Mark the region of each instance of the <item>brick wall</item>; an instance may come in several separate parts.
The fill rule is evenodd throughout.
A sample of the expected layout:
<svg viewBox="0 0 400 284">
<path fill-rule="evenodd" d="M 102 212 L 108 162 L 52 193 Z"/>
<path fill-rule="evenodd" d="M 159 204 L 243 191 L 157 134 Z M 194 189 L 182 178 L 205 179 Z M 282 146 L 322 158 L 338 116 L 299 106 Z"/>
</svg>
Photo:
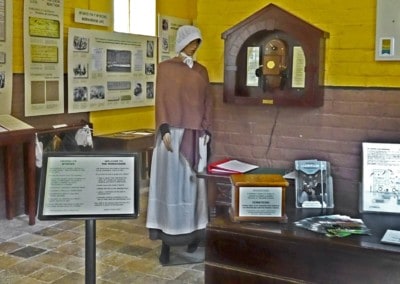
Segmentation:
<svg viewBox="0 0 400 284">
<path fill-rule="evenodd" d="M 265 167 L 293 169 L 295 160 L 312 158 L 330 161 L 332 168 L 332 175 L 334 180 L 335 208 L 353 213 L 358 210 L 358 188 L 361 177 L 361 145 L 362 141 L 375 142 L 400 142 L 400 90 L 396 89 L 342 88 L 326 88 L 325 93 L 324 105 L 319 108 L 307 108 L 264 106 L 247 106 L 222 103 L 223 84 L 212 84 L 212 92 L 214 99 L 214 120 L 212 161 L 225 157 L 233 157 Z"/>
</svg>

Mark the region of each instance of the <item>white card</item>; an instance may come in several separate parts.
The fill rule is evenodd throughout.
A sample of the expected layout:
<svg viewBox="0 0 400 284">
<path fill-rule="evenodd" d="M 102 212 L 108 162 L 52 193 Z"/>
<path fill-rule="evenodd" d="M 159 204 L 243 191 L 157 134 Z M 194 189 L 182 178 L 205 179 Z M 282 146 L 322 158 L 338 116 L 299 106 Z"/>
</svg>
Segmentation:
<svg viewBox="0 0 400 284">
<path fill-rule="evenodd" d="M 392 230 L 388 229 L 385 233 L 381 240 L 381 242 L 385 243 L 392 244 L 400 245 L 400 231 L 394 230 Z"/>
</svg>

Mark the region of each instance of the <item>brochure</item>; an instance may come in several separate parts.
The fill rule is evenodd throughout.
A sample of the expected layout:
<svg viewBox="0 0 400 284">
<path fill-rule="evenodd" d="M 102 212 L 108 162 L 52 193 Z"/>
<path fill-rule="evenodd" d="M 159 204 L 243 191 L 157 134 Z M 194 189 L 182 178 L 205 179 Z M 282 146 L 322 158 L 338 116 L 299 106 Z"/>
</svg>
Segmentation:
<svg viewBox="0 0 400 284">
<path fill-rule="evenodd" d="M 370 231 L 361 219 L 355 219 L 345 215 L 334 214 L 336 215 L 325 215 L 306 218 L 295 222 L 295 225 L 309 230 L 315 232 L 324 234 L 329 237 L 344 237 L 349 236 L 353 234 L 364 234 L 369 235 Z"/>
</svg>

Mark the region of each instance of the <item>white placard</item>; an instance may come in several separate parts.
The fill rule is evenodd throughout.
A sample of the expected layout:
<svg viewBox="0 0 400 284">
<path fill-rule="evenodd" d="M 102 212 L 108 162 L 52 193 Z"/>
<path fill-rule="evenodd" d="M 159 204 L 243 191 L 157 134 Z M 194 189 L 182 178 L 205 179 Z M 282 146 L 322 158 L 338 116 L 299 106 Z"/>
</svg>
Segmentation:
<svg viewBox="0 0 400 284">
<path fill-rule="evenodd" d="M 282 187 L 239 187 L 239 217 L 282 217 Z"/>
<path fill-rule="evenodd" d="M 392 230 L 388 229 L 385 233 L 381 240 L 382 243 L 384 243 L 400 245 L 400 231 L 396 230 Z"/>
<path fill-rule="evenodd" d="M 256 71 L 260 66 L 260 62 L 259 64 L 260 58 L 260 47 L 256 46 L 249 46 L 251 47 L 247 47 L 247 64 L 246 85 L 249 86 L 255 86 L 255 87 L 259 86 L 259 79 L 257 75 L 256 76 Z"/>
<path fill-rule="evenodd" d="M 363 169 L 362 194 L 361 211 L 389 212 L 390 213 L 400 213 L 400 144 L 384 143 L 362 143 L 363 155 Z"/>
<path fill-rule="evenodd" d="M 75 9 L 75 22 L 103 26 L 110 26 L 110 16 L 108 13 L 104 13 L 95 11 L 76 8 Z"/>
<path fill-rule="evenodd" d="M 294 46 L 293 49 L 293 57 L 292 78 L 292 88 L 305 88 L 305 72 L 306 60 L 304 52 L 301 46 Z"/>
<path fill-rule="evenodd" d="M 89 155 L 85 156 L 70 156 L 51 156 L 47 158 L 45 167 L 46 173 L 42 181 L 45 180 L 40 197 L 40 216 L 48 217 L 55 216 L 99 216 L 122 215 L 132 215 L 137 214 L 135 207 L 135 156 L 93 156 Z"/>
</svg>

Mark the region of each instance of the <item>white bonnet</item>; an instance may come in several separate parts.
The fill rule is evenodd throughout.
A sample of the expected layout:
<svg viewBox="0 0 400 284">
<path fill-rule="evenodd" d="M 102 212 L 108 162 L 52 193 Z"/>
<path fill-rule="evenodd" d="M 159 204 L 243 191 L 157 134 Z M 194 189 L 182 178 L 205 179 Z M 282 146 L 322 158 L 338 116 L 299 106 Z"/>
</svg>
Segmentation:
<svg viewBox="0 0 400 284">
<path fill-rule="evenodd" d="M 202 40 L 202 38 L 200 30 L 196 27 L 189 25 L 184 25 L 180 27 L 179 28 L 177 32 L 175 49 L 177 53 L 181 52 L 191 41 L 198 39 Z"/>
</svg>

